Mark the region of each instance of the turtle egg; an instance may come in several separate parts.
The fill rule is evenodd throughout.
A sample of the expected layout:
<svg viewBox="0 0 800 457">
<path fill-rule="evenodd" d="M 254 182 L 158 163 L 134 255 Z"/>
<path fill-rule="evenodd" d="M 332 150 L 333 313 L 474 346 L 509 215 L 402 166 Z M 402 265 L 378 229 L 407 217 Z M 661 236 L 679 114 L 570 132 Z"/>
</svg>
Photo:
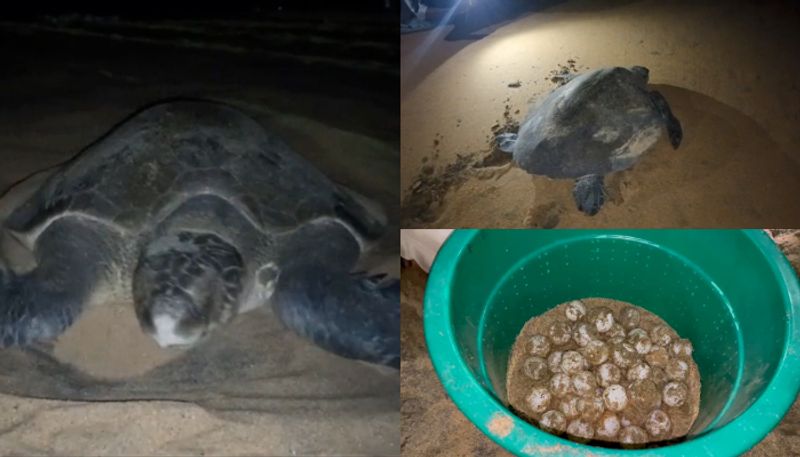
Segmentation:
<svg viewBox="0 0 800 457">
<path fill-rule="evenodd" d="M 628 370 L 627 375 L 627 379 L 630 381 L 634 381 L 648 379 L 651 374 L 651 367 L 645 363 L 639 362 L 634 365 Z"/>
<path fill-rule="evenodd" d="M 550 381 L 550 389 L 553 394 L 557 396 L 562 397 L 566 395 L 571 392 L 572 383 L 570 376 L 564 373 L 558 373 L 553 376 Z"/>
<path fill-rule="evenodd" d="M 528 405 L 533 412 L 538 413 L 542 413 L 546 411 L 550 403 L 551 399 L 551 393 L 547 389 L 543 388 L 534 388 L 531 392 L 527 399 Z"/>
<path fill-rule="evenodd" d="M 681 357 L 691 357 L 693 351 L 693 347 L 691 342 L 687 339 L 680 339 L 680 340 L 673 342 L 671 347 L 671 351 L 674 356 Z"/>
<path fill-rule="evenodd" d="M 597 340 L 592 340 L 581 351 L 587 361 L 593 365 L 599 365 L 607 361 L 609 356 L 609 348 L 604 342 Z"/>
<path fill-rule="evenodd" d="M 548 369 L 546 361 L 540 357 L 531 357 L 526 359 L 524 363 L 524 371 L 527 376 L 535 381 L 539 381 L 545 379 L 548 375 Z"/>
<path fill-rule="evenodd" d="M 592 310 L 590 314 L 590 322 L 599 333 L 606 333 L 611 329 L 615 321 L 613 314 L 608 308 L 603 307 L 599 307 Z"/>
<path fill-rule="evenodd" d="M 636 340 L 633 344 L 634 348 L 638 354 L 644 355 L 649 354 L 653 346 L 652 341 L 647 337 L 643 337 L 645 338 L 640 338 Z"/>
<path fill-rule="evenodd" d="M 587 323 L 579 323 L 575 328 L 572 336 L 574 340 L 578 345 L 582 347 L 586 346 L 589 342 L 598 338 L 598 334 L 594 327 Z"/>
<path fill-rule="evenodd" d="M 622 411 L 627 406 L 628 400 L 627 394 L 624 387 L 618 384 L 613 384 L 606 388 L 603 393 L 603 399 L 607 408 L 612 411 Z"/>
<path fill-rule="evenodd" d="M 663 411 L 659 409 L 655 409 L 649 414 L 645 422 L 645 427 L 650 434 L 652 436 L 656 438 L 662 437 L 670 431 L 671 425 L 671 421 L 668 415 Z"/>
<path fill-rule="evenodd" d="M 559 406 L 560 411 L 568 418 L 575 418 L 579 416 L 581 412 L 580 410 L 579 397 L 572 395 L 564 398 L 560 401 Z"/>
<path fill-rule="evenodd" d="M 612 342 L 619 343 L 623 341 L 626 337 L 626 333 L 623 327 L 619 323 L 614 323 L 611 328 L 606 334 L 608 340 Z"/>
<path fill-rule="evenodd" d="M 631 425 L 623 428 L 620 432 L 619 437 L 621 443 L 626 444 L 642 444 L 646 443 L 648 439 L 645 431 L 639 427 Z"/>
<path fill-rule="evenodd" d="M 561 366 L 561 370 L 565 373 L 570 374 L 574 374 L 585 369 L 587 367 L 586 360 L 579 352 L 573 351 L 565 351 L 562 357 Z"/>
<path fill-rule="evenodd" d="M 594 431 L 592 425 L 588 422 L 581 419 L 577 419 L 570 422 L 567 428 L 567 433 L 575 437 L 587 440 L 591 439 L 594 435 Z"/>
<path fill-rule="evenodd" d="M 632 307 L 625 307 L 620 314 L 620 321 L 622 325 L 626 328 L 630 329 L 634 328 L 638 326 L 640 321 L 640 314 L 638 310 Z"/>
<path fill-rule="evenodd" d="M 652 381 L 658 385 L 663 385 L 668 379 L 664 369 L 657 367 L 651 367 L 651 375 Z"/>
<path fill-rule="evenodd" d="M 594 392 L 597 386 L 595 376 L 591 372 L 587 371 L 581 371 L 573 376 L 572 381 L 573 387 L 575 392 L 580 395 L 587 395 Z"/>
<path fill-rule="evenodd" d="M 658 346 L 653 346 L 650 351 L 645 357 L 645 360 L 651 365 L 655 367 L 665 367 L 669 361 L 669 355 L 666 349 L 662 347 Z"/>
<path fill-rule="evenodd" d="M 669 346 L 673 339 L 674 335 L 672 331 L 667 327 L 663 325 L 656 325 L 651 329 L 650 333 L 650 337 L 652 341 L 656 344 L 664 347 Z"/>
<path fill-rule="evenodd" d="M 565 432 L 567 423 L 566 418 L 561 412 L 555 410 L 551 410 L 544 413 L 541 418 L 540 422 L 540 426 L 547 431 L 551 432 Z"/>
<path fill-rule="evenodd" d="M 595 432 L 600 438 L 612 438 L 616 437 L 620 430 L 621 426 L 619 419 L 613 412 L 607 411 L 600 418 L 597 423 L 597 428 Z"/>
<path fill-rule="evenodd" d="M 550 338 L 555 345 L 563 345 L 569 342 L 572 336 L 570 327 L 568 323 L 561 321 L 555 321 L 549 328 L 548 333 Z"/>
<path fill-rule="evenodd" d="M 530 354 L 541 357 L 546 357 L 550 350 L 550 343 L 546 336 L 537 334 L 532 336 L 528 341 L 528 347 Z"/>
<path fill-rule="evenodd" d="M 568 320 L 575 322 L 581 319 L 586 313 L 586 308 L 582 301 L 578 300 L 573 300 L 566 305 L 565 310 L 565 314 Z"/>
<path fill-rule="evenodd" d="M 590 421 L 595 421 L 602 415 L 605 410 L 604 400 L 599 396 L 587 396 L 579 399 L 579 409 L 583 418 Z"/>
<path fill-rule="evenodd" d="M 663 400 L 666 405 L 673 407 L 679 407 L 684 404 L 688 396 L 688 388 L 683 382 L 669 382 L 664 386 L 663 393 Z"/>
<path fill-rule="evenodd" d="M 609 387 L 610 385 L 618 383 L 621 379 L 621 371 L 619 367 L 611 363 L 605 363 L 600 365 L 597 371 L 598 382 L 601 386 L 605 387 Z"/>
<path fill-rule="evenodd" d="M 665 368 L 665 372 L 669 380 L 685 380 L 688 369 L 688 365 L 685 361 L 678 359 L 671 359 L 667 364 Z"/>
<path fill-rule="evenodd" d="M 554 373 L 560 373 L 561 371 L 560 364 L 561 366 L 562 357 L 563 353 L 560 351 L 555 351 L 548 356 L 547 361 L 550 371 Z"/>
<path fill-rule="evenodd" d="M 632 382 L 629 388 L 630 403 L 638 409 L 646 411 L 658 408 L 661 404 L 661 393 L 655 383 L 649 379 Z"/>
<path fill-rule="evenodd" d="M 630 330 L 627 335 L 627 340 L 630 342 L 634 342 L 639 339 L 647 337 L 649 338 L 649 337 L 648 333 L 644 330 L 640 328 L 633 328 L 635 329 Z"/>
<path fill-rule="evenodd" d="M 626 342 L 613 346 L 611 353 L 613 362 L 623 368 L 628 368 L 636 362 L 637 358 L 637 353 L 633 346 Z"/>
</svg>

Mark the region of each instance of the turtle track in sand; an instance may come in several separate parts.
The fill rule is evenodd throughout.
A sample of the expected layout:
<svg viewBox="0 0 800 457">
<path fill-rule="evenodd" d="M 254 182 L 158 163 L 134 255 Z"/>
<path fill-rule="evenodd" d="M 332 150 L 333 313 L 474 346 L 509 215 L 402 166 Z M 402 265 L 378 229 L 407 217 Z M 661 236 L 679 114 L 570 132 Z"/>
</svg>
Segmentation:
<svg viewBox="0 0 800 457">
<path fill-rule="evenodd" d="M 442 164 L 434 164 L 439 158 L 442 135 L 436 132 L 432 141 L 433 151 L 430 155 L 423 158 L 424 165 L 403 198 L 401 206 L 401 223 L 403 227 L 411 227 L 426 226 L 436 221 L 442 212 L 448 192 L 452 189 L 456 189 L 471 177 L 483 180 L 497 179 L 512 167 L 512 156 L 500 150 L 494 143 L 493 138 L 502 133 L 516 133 L 519 129 L 520 121 L 511 116 L 519 116 L 521 111 L 512 107 L 509 97 L 504 100 L 504 110 L 501 117 L 490 127 L 491 133 L 486 135 L 486 148 L 479 151 L 457 153 L 454 161 Z M 555 228 L 559 222 L 559 215 L 565 208 L 545 206 L 533 208 L 525 219 L 525 226 L 547 228 Z M 546 80 L 554 84 L 546 92 L 567 83 L 568 77 L 581 71 L 574 59 L 568 59 L 565 63 L 550 71 Z M 508 88 L 517 89 L 519 85 L 511 84 Z M 462 122 L 458 118 L 456 122 L 459 127 Z"/>
</svg>

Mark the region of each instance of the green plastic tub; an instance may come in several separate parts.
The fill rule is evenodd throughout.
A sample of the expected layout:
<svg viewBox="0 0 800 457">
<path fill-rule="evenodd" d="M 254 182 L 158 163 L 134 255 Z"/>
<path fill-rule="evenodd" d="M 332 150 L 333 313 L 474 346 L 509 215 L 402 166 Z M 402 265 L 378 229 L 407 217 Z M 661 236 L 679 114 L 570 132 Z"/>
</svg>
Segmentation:
<svg viewBox="0 0 800 457">
<path fill-rule="evenodd" d="M 757 230 L 463 230 L 454 232 L 440 251 L 429 276 L 425 298 L 424 324 L 427 343 L 436 372 L 449 395 L 465 415 L 495 442 L 516 455 L 598 455 L 729 456 L 741 454 L 764 438 L 777 425 L 795 399 L 800 383 L 798 302 L 800 294 L 797 277 L 788 262 L 764 232 Z M 667 446 L 640 450 L 625 450 L 583 445 L 544 432 L 515 416 L 507 407 L 505 387 L 507 360 L 516 336 L 527 320 L 567 300 L 593 296 L 606 297 L 634 303 L 657 314 L 693 343 L 702 381 L 700 414 L 687 440 Z"/>
</svg>

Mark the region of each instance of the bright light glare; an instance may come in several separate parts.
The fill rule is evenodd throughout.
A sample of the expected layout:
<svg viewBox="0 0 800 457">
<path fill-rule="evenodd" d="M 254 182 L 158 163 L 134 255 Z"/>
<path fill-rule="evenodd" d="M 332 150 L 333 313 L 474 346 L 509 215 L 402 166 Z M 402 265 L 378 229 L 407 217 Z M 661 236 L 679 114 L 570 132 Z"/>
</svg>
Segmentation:
<svg viewBox="0 0 800 457">
<path fill-rule="evenodd" d="M 407 60 L 404 64 L 408 65 L 410 71 L 417 65 L 424 55 L 428 53 L 434 42 L 438 41 L 446 32 L 445 28 L 441 26 L 449 23 L 456 11 L 464 0 L 456 0 L 455 4 L 450 8 L 442 19 L 428 35 L 420 46 L 413 52 L 409 56 Z M 473 0 L 467 0 L 471 2 Z"/>
</svg>

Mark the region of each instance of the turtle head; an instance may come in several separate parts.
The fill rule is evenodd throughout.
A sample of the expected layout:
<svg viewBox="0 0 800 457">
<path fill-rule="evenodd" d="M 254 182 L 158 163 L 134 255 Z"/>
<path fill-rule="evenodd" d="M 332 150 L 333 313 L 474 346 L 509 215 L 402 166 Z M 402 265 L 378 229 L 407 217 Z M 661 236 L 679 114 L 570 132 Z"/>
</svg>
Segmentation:
<svg viewBox="0 0 800 457">
<path fill-rule="evenodd" d="M 649 69 L 645 67 L 641 66 L 634 66 L 629 69 L 633 74 L 638 76 L 644 84 L 647 84 L 649 80 Z"/>
<path fill-rule="evenodd" d="M 161 237 L 151 242 L 142 254 L 134 276 L 134 301 L 138 319 L 143 330 L 155 339 L 160 346 L 190 346 L 201 340 L 217 326 L 230 320 L 236 313 L 242 285 L 242 258 L 235 249 L 216 235 L 183 232 L 178 234 Z"/>
<path fill-rule="evenodd" d="M 208 333 L 210 329 L 209 321 L 200 308 L 188 294 L 180 292 L 173 295 L 162 295 L 154 298 L 148 306 L 142 307 L 139 316 L 141 326 L 161 347 L 180 346 L 190 346 L 203 339 Z"/>
</svg>

